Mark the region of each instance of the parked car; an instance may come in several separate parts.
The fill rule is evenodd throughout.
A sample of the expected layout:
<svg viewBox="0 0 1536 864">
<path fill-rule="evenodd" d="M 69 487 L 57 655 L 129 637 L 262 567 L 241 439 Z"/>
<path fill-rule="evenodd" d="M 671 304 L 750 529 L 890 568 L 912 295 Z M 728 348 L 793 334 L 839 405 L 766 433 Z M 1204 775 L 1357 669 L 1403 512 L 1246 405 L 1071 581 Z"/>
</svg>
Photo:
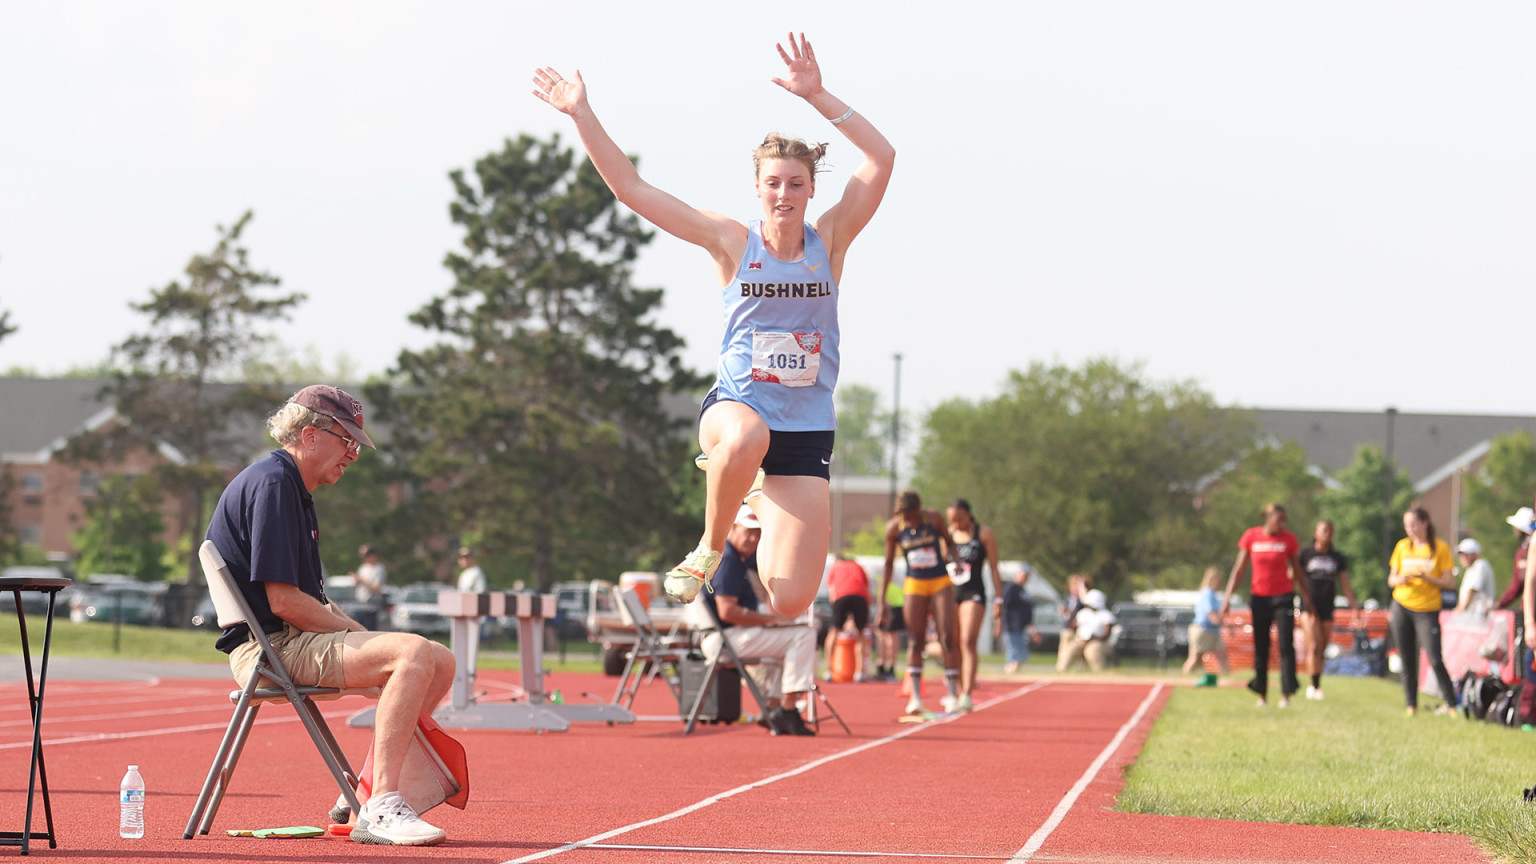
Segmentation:
<svg viewBox="0 0 1536 864">
<path fill-rule="evenodd" d="M 590 604 L 590 595 L 592 588 L 591 582 L 565 582 L 556 584 L 552 590 L 556 598 L 556 618 L 546 625 L 554 628 L 557 638 L 562 641 L 587 641 L 587 630 L 586 619 Z"/>
<path fill-rule="evenodd" d="M 64 574 L 59 568 L 44 566 L 13 566 L 0 570 L 0 576 L 23 578 L 61 578 Z M 48 595 L 42 592 L 28 591 L 21 594 L 23 611 L 27 616 L 46 615 L 48 607 Z M 15 613 L 15 592 L 0 592 L 0 612 Z M 66 593 L 73 590 L 68 588 L 60 591 L 55 603 L 56 614 L 62 609 Z"/>
<path fill-rule="evenodd" d="M 1110 636 L 1111 648 L 1117 656 L 1135 656 L 1156 658 L 1163 662 L 1181 656 L 1181 652 L 1187 652 L 1187 626 L 1193 619 L 1193 610 L 1133 603 L 1119 603 L 1112 608 L 1118 622 Z"/>
<path fill-rule="evenodd" d="M 435 583 L 422 583 L 405 586 L 394 591 L 388 619 L 393 629 L 429 636 L 447 636 L 450 631 L 450 619 L 439 612 L 437 599 L 440 591 L 445 590 L 447 586 Z"/>
<path fill-rule="evenodd" d="M 69 616 L 73 623 L 93 622 L 112 623 L 118 622 L 141 626 L 160 626 L 164 621 L 162 600 L 167 587 L 165 583 L 91 583 L 81 587 L 72 599 Z"/>
</svg>

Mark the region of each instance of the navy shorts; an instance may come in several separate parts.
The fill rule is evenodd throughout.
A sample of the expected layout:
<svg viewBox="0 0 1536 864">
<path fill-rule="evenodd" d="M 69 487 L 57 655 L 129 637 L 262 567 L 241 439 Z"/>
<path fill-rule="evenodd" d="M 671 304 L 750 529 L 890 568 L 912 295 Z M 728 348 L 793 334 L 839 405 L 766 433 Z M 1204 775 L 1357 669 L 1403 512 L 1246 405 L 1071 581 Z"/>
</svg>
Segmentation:
<svg viewBox="0 0 1536 864">
<path fill-rule="evenodd" d="M 835 430 L 794 432 L 770 430 L 770 443 L 761 465 L 766 476 L 812 476 L 830 480 L 830 466 L 835 440 Z M 719 400 L 718 389 L 712 389 L 706 396 L 701 406 L 700 416 Z"/>
</svg>

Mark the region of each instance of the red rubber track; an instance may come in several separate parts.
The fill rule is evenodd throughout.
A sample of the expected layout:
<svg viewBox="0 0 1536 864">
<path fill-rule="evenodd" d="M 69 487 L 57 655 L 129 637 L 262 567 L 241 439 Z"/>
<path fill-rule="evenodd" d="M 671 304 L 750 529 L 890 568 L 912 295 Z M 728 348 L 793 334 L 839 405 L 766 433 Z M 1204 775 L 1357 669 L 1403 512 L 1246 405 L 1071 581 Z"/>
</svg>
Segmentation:
<svg viewBox="0 0 1536 864">
<path fill-rule="evenodd" d="M 342 839 L 266 840 L 228 838 L 224 829 L 326 824 L 325 811 L 336 798 L 329 777 L 290 708 L 265 707 L 210 835 L 183 841 L 182 830 L 229 715 L 228 678 L 132 682 L 49 681 L 44 718 L 45 749 L 59 849 L 35 842 L 32 855 L 80 861 L 318 862 L 384 859 L 457 862 L 704 862 L 1017 860 L 1109 864 L 1153 862 L 1310 862 L 1422 864 L 1489 861 L 1466 836 L 1338 829 L 1113 813 L 1121 781 L 1169 692 L 1162 684 L 1059 679 L 1032 683 L 985 682 L 974 713 L 920 725 L 895 721 L 901 703 L 892 684 L 823 684 L 855 734 L 850 737 L 826 717 L 817 738 L 771 737 L 755 726 L 703 726 L 687 737 L 676 721 L 643 721 L 633 725 L 574 724 L 568 733 L 456 731 L 472 762 L 471 802 L 465 811 L 436 807 L 427 818 L 449 831 L 446 845 L 419 849 L 358 846 Z M 0 830 L 20 829 L 31 737 L 24 684 L 0 682 Z M 148 785 L 147 834 L 135 842 L 117 837 L 116 786 L 129 762 L 139 765 Z M 345 717 L 368 703 L 353 698 L 321 706 L 355 764 L 361 762 L 369 732 L 345 727 Z M 614 679 L 562 673 L 545 679 L 574 702 L 583 689 L 610 696 Z M 636 706 L 641 715 L 675 714 L 677 705 L 659 681 L 641 694 Z M 514 673 L 493 673 L 479 682 L 495 698 L 509 690 Z M 40 803 L 33 828 L 43 826 Z"/>
</svg>

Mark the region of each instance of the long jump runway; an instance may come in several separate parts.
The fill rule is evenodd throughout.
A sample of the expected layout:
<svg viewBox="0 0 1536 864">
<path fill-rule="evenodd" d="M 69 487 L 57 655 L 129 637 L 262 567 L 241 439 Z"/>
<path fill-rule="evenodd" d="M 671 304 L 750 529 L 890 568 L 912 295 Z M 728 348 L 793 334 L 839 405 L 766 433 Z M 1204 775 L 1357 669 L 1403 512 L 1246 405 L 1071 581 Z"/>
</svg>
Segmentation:
<svg viewBox="0 0 1536 864">
<path fill-rule="evenodd" d="M 289 708 L 265 707 L 210 835 L 187 841 L 180 835 L 229 714 L 228 678 L 172 679 L 146 675 L 139 681 L 50 680 L 44 716 L 45 753 L 60 849 L 34 844 L 32 853 L 76 861 L 317 862 L 387 859 L 456 862 L 580 862 L 979 861 L 1085 862 L 1091 864 L 1330 862 L 1349 864 L 1488 861 L 1466 837 L 1131 815 L 1112 812 L 1114 797 L 1169 692 L 1165 685 L 1068 679 L 984 684 L 974 713 L 921 724 L 899 724 L 893 684 L 823 684 L 855 735 L 827 721 L 816 738 L 772 737 L 750 726 L 703 726 L 687 737 L 676 721 L 643 721 L 628 727 L 578 723 L 567 733 L 456 731 L 472 762 L 471 802 L 465 812 L 439 806 L 427 818 L 449 831 L 446 845 L 418 849 L 362 847 L 340 839 L 258 840 L 226 837 L 224 829 L 323 824 L 334 795 L 327 773 Z M 30 744 L 24 684 L 0 682 L 0 831 L 20 828 Z M 139 764 L 149 787 L 146 837 L 134 842 L 117 837 L 116 786 L 128 763 Z M 346 728 L 344 718 L 367 703 L 353 698 L 321 706 L 356 765 L 367 748 L 367 731 Z M 549 681 L 567 693 L 611 694 L 614 679 L 562 673 Z M 676 714 L 675 703 L 659 681 L 641 694 L 635 708 L 642 715 Z M 513 673 L 495 673 L 480 680 L 490 699 L 510 689 Z"/>
</svg>

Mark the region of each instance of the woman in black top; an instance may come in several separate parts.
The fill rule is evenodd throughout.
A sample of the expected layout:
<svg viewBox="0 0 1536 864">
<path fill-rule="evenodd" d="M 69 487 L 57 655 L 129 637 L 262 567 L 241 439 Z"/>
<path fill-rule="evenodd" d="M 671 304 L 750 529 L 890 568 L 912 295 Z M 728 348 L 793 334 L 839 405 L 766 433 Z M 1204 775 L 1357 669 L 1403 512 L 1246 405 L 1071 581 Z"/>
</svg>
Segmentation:
<svg viewBox="0 0 1536 864">
<path fill-rule="evenodd" d="M 956 542 L 958 566 L 952 578 L 957 606 L 957 631 L 960 660 L 957 710 L 964 712 L 972 709 L 972 695 L 979 662 L 977 641 L 988 610 L 986 585 L 989 580 L 993 589 L 992 619 L 993 639 L 997 640 L 1001 635 L 1002 586 L 998 568 L 998 553 L 995 535 L 991 529 L 976 523 L 969 502 L 957 498 L 946 510 L 950 535 Z"/>
<path fill-rule="evenodd" d="M 1304 586 L 1310 595 L 1314 612 L 1302 610 L 1301 621 L 1307 643 L 1311 683 L 1306 692 L 1306 699 L 1322 700 L 1321 679 L 1326 647 L 1329 643 L 1333 630 L 1333 618 L 1337 589 L 1341 588 L 1355 614 L 1359 612 L 1359 605 L 1348 579 L 1348 562 L 1344 555 L 1333 548 L 1333 522 L 1321 519 L 1315 527 L 1313 544 L 1299 553 L 1299 563 L 1305 577 Z"/>
</svg>

